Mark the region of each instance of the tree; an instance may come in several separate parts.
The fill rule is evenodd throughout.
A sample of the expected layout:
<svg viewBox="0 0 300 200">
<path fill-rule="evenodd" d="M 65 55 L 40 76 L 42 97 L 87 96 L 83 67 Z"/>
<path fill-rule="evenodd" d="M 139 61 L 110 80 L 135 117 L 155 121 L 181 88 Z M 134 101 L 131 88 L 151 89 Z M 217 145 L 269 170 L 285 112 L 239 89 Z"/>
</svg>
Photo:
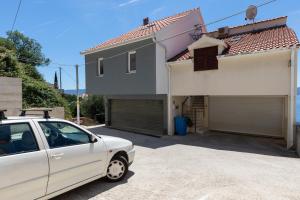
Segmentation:
<svg viewBox="0 0 300 200">
<path fill-rule="evenodd" d="M 14 44 L 10 41 L 5 38 L 0 37 L 0 46 L 1 46 L 9 50 L 14 50 L 15 48 L 14 49 Z"/>
<path fill-rule="evenodd" d="M 62 94 L 62 95 L 67 102 L 68 106 L 70 110 L 71 115 L 72 117 L 76 117 L 77 111 L 77 97 L 76 95 L 66 94 Z"/>
<path fill-rule="evenodd" d="M 65 109 L 65 115 L 67 119 L 71 117 L 69 106 L 67 102 L 62 96 L 59 91 L 49 86 L 42 77 L 40 73 L 37 71 L 36 66 L 42 64 L 46 64 L 46 59 L 43 55 L 41 51 L 41 45 L 34 40 L 27 37 L 20 33 L 15 31 L 10 35 L 9 39 L 3 38 L 0 37 L 0 76 L 17 77 L 22 79 L 22 94 L 23 108 L 38 107 L 48 107 L 63 106 Z M 38 58 L 39 63 L 28 60 L 32 57 Z M 26 55 L 28 59 L 24 60 L 20 59 L 22 55 Z"/>
<path fill-rule="evenodd" d="M 19 61 L 20 62 L 34 66 L 47 65 L 50 63 L 50 59 L 45 57 L 43 53 L 42 52 L 42 47 L 37 41 L 26 36 L 18 31 L 12 31 L 14 32 L 9 31 L 8 33 L 7 31 L 7 40 L 12 43 L 16 51 L 16 54 Z"/>
<path fill-rule="evenodd" d="M 55 71 L 54 82 L 54 88 L 57 89 L 58 89 L 58 84 L 57 73 Z"/>
<path fill-rule="evenodd" d="M 7 48 L 6 47 L 6 43 L 0 41 L 0 76 L 14 77 L 18 76 L 19 72 L 18 67 L 18 62 L 15 54 L 14 51 Z"/>
<path fill-rule="evenodd" d="M 96 114 L 103 114 L 104 112 L 104 101 L 102 96 L 91 95 L 91 96 L 86 97 L 82 99 L 81 104 L 81 113 L 82 115 L 90 118 L 95 119 Z"/>
</svg>

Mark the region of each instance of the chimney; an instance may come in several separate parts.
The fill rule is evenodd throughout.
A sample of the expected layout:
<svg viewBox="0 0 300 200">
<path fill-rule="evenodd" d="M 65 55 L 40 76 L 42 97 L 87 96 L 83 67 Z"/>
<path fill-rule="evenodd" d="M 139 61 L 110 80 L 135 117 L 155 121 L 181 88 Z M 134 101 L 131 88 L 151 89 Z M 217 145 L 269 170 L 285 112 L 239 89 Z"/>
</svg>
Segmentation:
<svg viewBox="0 0 300 200">
<path fill-rule="evenodd" d="M 143 19 L 143 25 L 145 26 L 149 24 L 149 17 L 147 17 Z"/>
</svg>

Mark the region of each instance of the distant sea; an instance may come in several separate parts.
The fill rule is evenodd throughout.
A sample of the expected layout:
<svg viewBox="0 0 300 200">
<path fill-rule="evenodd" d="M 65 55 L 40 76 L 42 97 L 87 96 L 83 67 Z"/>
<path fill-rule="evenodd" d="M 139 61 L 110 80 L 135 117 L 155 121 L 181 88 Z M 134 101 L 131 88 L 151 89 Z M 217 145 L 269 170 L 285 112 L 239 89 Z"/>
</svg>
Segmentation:
<svg viewBox="0 0 300 200">
<path fill-rule="evenodd" d="M 64 90 L 65 95 L 66 94 L 75 95 L 77 94 L 77 90 Z M 86 91 L 85 89 L 84 89 L 79 89 L 79 95 L 81 95 L 87 92 Z"/>
</svg>

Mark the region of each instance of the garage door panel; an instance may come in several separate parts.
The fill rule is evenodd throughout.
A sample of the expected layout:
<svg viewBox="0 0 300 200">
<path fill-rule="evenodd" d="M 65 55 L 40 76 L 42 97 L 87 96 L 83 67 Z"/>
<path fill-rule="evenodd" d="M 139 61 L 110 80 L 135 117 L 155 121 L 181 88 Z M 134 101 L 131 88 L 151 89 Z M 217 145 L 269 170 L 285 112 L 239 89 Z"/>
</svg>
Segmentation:
<svg viewBox="0 0 300 200">
<path fill-rule="evenodd" d="M 157 134 L 163 134 L 163 100 L 119 100 L 113 99 L 115 100 L 111 100 L 111 126 L 114 127 L 126 130 L 135 131 L 144 133 Z"/>
<path fill-rule="evenodd" d="M 216 96 L 214 97 L 209 97 L 209 125 L 210 129 L 254 134 L 261 135 L 267 135 L 279 137 L 283 137 L 282 131 L 284 107 L 284 97 L 226 97 Z"/>
</svg>

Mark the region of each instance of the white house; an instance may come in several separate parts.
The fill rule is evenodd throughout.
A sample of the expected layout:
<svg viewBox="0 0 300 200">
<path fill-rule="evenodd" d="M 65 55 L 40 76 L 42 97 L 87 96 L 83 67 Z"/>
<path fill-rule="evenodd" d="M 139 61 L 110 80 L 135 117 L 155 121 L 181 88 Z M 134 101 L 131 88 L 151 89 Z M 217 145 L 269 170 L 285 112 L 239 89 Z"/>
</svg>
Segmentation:
<svg viewBox="0 0 300 200">
<path fill-rule="evenodd" d="M 193 122 L 190 132 L 202 132 L 206 130 L 215 130 L 267 136 L 282 138 L 286 140 L 288 149 L 295 144 L 295 103 L 297 84 L 297 53 L 299 42 L 294 31 L 286 26 L 287 16 L 235 27 L 223 27 L 217 31 L 204 34 L 201 38 L 188 46 L 186 50 L 169 60 L 168 65 L 170 70 L 169 105 L 169 119 L 177 115 L 185 115 L 190 117 Z M 173 120 L 169 120 L 170 130 L 174 127 Z"/>
</svg>

